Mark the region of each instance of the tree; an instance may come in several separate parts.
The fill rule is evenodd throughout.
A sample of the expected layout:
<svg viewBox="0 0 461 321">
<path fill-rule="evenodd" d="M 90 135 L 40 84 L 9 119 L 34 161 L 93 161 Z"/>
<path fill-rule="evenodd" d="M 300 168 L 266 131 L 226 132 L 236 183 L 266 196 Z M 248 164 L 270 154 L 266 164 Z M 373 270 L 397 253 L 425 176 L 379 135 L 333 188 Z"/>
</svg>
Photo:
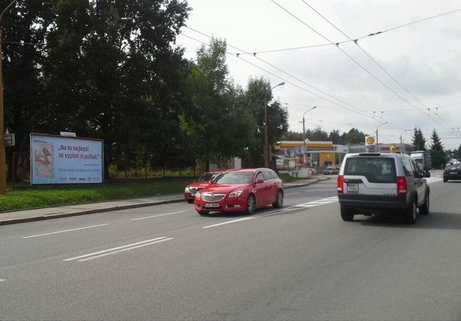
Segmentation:
<svg viewBox="0 0 461 321">
<path fill-rule="evenodd" d="M 446 162 L 446 156 L 443 145 L 435 129 L 434 129 L 431 136 L 431 151 L 430 151 L 432 159 L 432 166 L 435 168 L 443 168 Z"/>
<path fill-rule="evenodd" d="M 341 136 L 341 143 L 346 145 L 351 144 L 364 144 L 365 140 L 365 138 L 367 135 L 359 131 L 358 129 L 353 128 L 347 133 L 343 133 Z"/>
<path fill-rule="evenodd" d="M 42 17 L 43 21 L 47 22 L 46 13 L 50 6 L 49 2 L 37 1 L 23 1 L 19 0 L 5 13 L 2 19 L 3 37 L 2 41 L 3 55 L 4 113 L 5 129 L 15 134 L 16 146 L 6 148 L 7 155 L 13 152 L 20 152 L 20 166 L 23 172 L 28 172 L 29 134 L 33 132 L 40 132 L 42 128 L 42 121 L 47 115 L 43 111 L 43 107 L 46 103 L 45 98 L 41 67 L 43 63 L 44 30 L 43 25 L 38 24 L 38 17 Z M 12 1 L 0 1 L 1 10 L 5 9 Z"/>
<path fill-rule="evenodd" d="M 252 129 L 252 135 L 247 138 L 243 138 L 247 141 L 247 161 L 246 165 L 249 167 L 263 166 L 265 161 L 263 160 L 265 141 L 265 108 L 264 103 L 267 103 L 268 125 L 268 143 L 269 147 L 273 146 L 276 142 L 281 140 L 288 133 L 288 113 L 282 106 L 280 102 L 276 101 L 271 102 L 273 98 L 271 89 L 272 87 L 269 81 L 261 77 L 262 78 L 250 78 L 246 89 L 244 92 L 244 101 L 245 107 L 250 113 L 254 120 L 254 126 Z"/>
<path fill-rule="evenodd" d="M 179 112 L 183 82 L 187 74 L 183 72 L 188 63 L 182 59 L 183 50 L 170 48 L 189 13 L 186 2 L 170 0 L 126 2 L 77 0 L 73 1 L 59 0 L 50 9 L 50 20 L 46 26 L 46 47 L 43 69 L 44 82 L 47 95 L 47 105 L 42 112 L 53 117 L 44 118 L 44 126 L 49 133 L 63 130 L 76 131 L 78 135 L 103 138 L 105 142 L 106 175 L 108 163 L 119 159 L 128 166 L 141 163 L 146 165 L 151 157 L 156 156 L 155 161 L 164 165 L 166 159 L 174 159 L 170 153 L 178 147 L 174 137 L 179 136 Z M 142 158 L 141 162 L 133 158 Z"/>
<path fill-rule="evenodd" d="M 415 127 L 413 134 L 412 141 L 413 146 L 414 150 L 422 150 L 426 151 L 426 141 L 421 130 Z"/>
<path fill-rule="evenodd" d="M 461 146 L 460 144 L 459 148 L 454 150 L 453 153 L 453 154 L 456 159 L 461 161 Z"/>
<path fill-rule="evenodd" d="M 280 138 L 282 139 L 280 140 L 297 141 L 301 141 L 303 140 L 303 136 L 302 132 L 295 132 L 290 130 Z"/>
<path fill-rule="evenodd" d="M 197 62 L 193 67 L 188 79 L 189 93 L 193 105 L 187 110 L 183 110 L 181 117 L 181 125 L 190 142 L 194 142 L 196 153 L 194 158 L 208 170 L 209 162 L 224 163 L 226 159 L 235 156 L 242 156 L 251 143 L 254 135 L 255 122 L 252 109 L 246 108 L 246 103 L 242 89 L 234 85 L 229 78 L 226 62 L 226 41 L 212 38 L 208 47 L 202 46 L 197 53 Z"/>
<path fill-rule="evenodd" d="M 325 141 L 329 140 L 329 137 L 328 133 L 322 130 L 321 127 L 317 127 L 313 130 L 308 129 L 306 132 L 306 138 L 312 141 Z"/>
<path fill-rule="evenodd" d="M 340 144 L 341 142 L 341 136 L 339 132 L 339 130 L 332 130 L 334 131 L 330 132 L 328 139 L 334 143 L 332 144 Z"/>
</svg>

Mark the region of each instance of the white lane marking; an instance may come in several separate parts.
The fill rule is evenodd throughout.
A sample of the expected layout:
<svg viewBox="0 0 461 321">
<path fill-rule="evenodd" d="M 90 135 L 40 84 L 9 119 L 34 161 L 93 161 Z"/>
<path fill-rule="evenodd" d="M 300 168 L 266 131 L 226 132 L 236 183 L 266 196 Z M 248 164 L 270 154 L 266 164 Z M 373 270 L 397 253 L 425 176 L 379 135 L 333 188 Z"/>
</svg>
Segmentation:
<svg viewBox="0 0 461 321">
<path fill-rule="evenodd" d="M 38 237 L 51 235 L 63 233 L 70 232 L 87 229 L 104 226 L 110 225 L 107 222 L 106 224 L 102 224 L 90 226 L 83 227 L 65 230 L 58 231 L 40 234 L 22 237 L 24 239 L 33 238 Z"/>
<path fill-rule="evenodd" d="M 334 197 L 331 197 L 314 201 L 297 205 L 293 206 L 298 208 L 300 207 L 309 208 L 323 205 L 333 203 L 338 201 L 338 197 L 336 196 L 332 196 Z"/>
<path fill-rule="evenodd" d="M 153 218 L 164 216 L 173 215 L 181 213 L 183 213 L 186 211 L 176 211 L 178 212 L 174 212 L 162 214 L 150 216 L 137 218 L 131 219 L 133 221 L 148 219 Z"/>
<path fill-rule="evenodd" d="M 203 229 L 210 228 L 220 226 L 228 224 L 231 224 L 243 221 L 255 219 L 261 217 L 259 216 L 253 216 L 251 217 L 243 218 L 235 220 L 225 222 L 221 223 L 214 224 L 212 225 L 202 227 L 205 228 Z"/>
<path fill-rule="evenodd" d="M 274 215 L 286 212 L 289 212 L 297 210 L 300 208 L 308 208 L 333 203 L 338 201 L 337 196 L 334 196 L 327 198 L 310 202 L 292 206 L 274 211 L 272 211 L 269 213 L 254 216 L 233 220 L 215 224 L 202 227 L 205 229 L 216 227 L 240 222 Z"/>
<path fill-rule="evenodd" d="M 2 282 L 6 281 L 6 279 L 0 279 L 0 282 Z"/>
<path fill-rule="evenodd" d="M 130 244 L 122 246 L 104 250 L 83 255 L 71 258 L 66 259 L 62 260 L 66 262 L 78 260 L 80 262 L 86 261 L 118 253 L 138 248 L 145 246 L 151 245 L 162 242 L 171 240 L 174 238 L 158 237 L 160 238 L 151 239 Z"/>
</svg>

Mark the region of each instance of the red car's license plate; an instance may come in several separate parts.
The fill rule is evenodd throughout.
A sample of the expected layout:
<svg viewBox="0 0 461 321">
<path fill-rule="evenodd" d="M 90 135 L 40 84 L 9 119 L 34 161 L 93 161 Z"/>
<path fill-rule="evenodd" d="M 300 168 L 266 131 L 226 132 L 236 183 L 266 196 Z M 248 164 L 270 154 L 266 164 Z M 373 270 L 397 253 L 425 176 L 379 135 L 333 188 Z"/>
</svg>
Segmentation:
<svg viewBox="0 0 461 321">
<path fill-rule="evenodd" d="M 204 207 L 209 208 L 217 208 L 219 207 L 219 203 L 205 203 Z"/>
</svg>

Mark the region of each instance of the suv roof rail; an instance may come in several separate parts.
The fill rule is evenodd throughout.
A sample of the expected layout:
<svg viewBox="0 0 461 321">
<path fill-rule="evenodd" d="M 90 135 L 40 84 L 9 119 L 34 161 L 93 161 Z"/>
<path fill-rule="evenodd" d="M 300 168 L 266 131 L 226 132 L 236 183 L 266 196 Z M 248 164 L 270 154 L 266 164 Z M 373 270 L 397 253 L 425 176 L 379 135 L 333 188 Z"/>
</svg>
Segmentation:
<svg viewBox="0 0 461 321">
<path fill-rule="evenodd" d="M 378 156 L 382 154 L 380 153 L 376 153 L 372 152 L 370 153 L 359 153 L 359 156 Z"/>
</svg>

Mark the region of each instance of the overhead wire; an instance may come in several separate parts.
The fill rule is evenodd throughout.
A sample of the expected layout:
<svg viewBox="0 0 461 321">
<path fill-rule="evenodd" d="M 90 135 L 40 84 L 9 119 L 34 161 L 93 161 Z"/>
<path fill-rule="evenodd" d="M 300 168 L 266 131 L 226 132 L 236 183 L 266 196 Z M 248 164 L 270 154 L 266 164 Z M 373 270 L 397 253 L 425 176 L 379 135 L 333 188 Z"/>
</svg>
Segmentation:
<svg viewBox="0 0 461 321">
<path fill-rule="evenodd" d="M 246 52 L 242 54 L 253 54 L 251 55 L 260 54 L 287 51 L 305 49 L 319 47 L 337 45 L 351 42 L 361 40 L 367 38 L 376 36 L 391 31 L 429 20 L 461 11 L 461 8 L 446 12 L 408 23 L 394 27 L 381 31 L 374 32 L 364 36 L 355 39 L 351 39 L 333 43 L 327 43 L 314 45 L 294 47 L 288 48 L 282 48 L 269 50 L 259 51 L 254 51 L 250 53 Z"/>
<path fill-rule="evenodd" d="M 412 106 L 419 111 L 424 113 L 422 110 L 412 104 L 384 83 L 367 69 L 363 66 L 361 64 L 338 45 L 336 47 L 351 60 L 374 79 L 391 92 L 405 102 Z M 282 9 L 282 10 L 286 12 L 291 16 L 307 27 L 312 31 L 326 40 L 334 44 L 334 42 L 329 39 L 325 36 L 310 26 L 301 19 L 281 5 L 279 4 L 274 0 L 271 1 Z M 434 119 L 433 120 L 436 122 Z"/>
<path fill-rule="evenodd" d="M 364 110 L 352 105 L 337 98 L 332 95 L 313 86 L 298 78 L 270 63 L 261 58 L 253 56 L 262 62 L 267 64 L 273 68 L 285 74 L 309 87 L 314 89 L 325 95 L 353 108 L 346 107 L 339 104 L 327 98 L 321 96 L 296 84 L 278 76 L 271 72 L 245 59 L 238 53 L 226 52 L 235 57 L 239 58 L 243 61 L 276 77 L 302 90 L 311 94 L 327 101 L 340 107 L 359 114 L 363 116 L 375 119 L 375 117 L 370 113 Z M 185 27 L 206 37 L 211 38 L 212 37 L 200 31 L 190 27 Z M 228 43 L 228 46 L 237 50 L 244 53 L 250 53 L 246 51 L 232 45 Z M 400 129 L 391 123 L 390 125 Z"/>
<path fill-rule="evenodd" d="M 398 85 L 413 98 L 422 105 L 429 111 L 431 111 L 441 119 L 446 125 L 451 126 L 447 122 L 442 119 L 438 114 L 433 111 L 416 97 L 409 91 L 394 77 L 386 70 L 366 51 L 360 46 L 357 40 L 352 39 L 345 33 L 319 12 L 304 0 L 301 0 L 302 2 L 321 17 L 333 27 L 351 41 L 353 41 L 360 50 L 386 74 Z M 427 115 L 439 125 L 441 125 L 428 114 Z M 429 19 L 423 19 L 418 22 L 424 21 Z M 424 111 L 421 112 L 425 113 Z"/>
<path fill-rule="evenodd" d="M 438 125 L 439 126 L 444 127 L 428 113 L 425 113 L 424 111 L 417 107 L 412 104 L 407 100 L 390 88 L 381 81 L 367 70 L 367 69 L 362 66 L 354 59 L 341 48 L 340 48 L 338 43 L 335 43 L 336 47 L 339 49 L 348 57 L 353 61 L 373 78 L 398 97 L 417 110 L 430 117 L 432 121 Z M 295 15 L 273 0 L 271 1 L 274 3 L 294 18 L 299 21 L 314 32 L 328 41 L 329 41 L 333 44 L 330 40 L 305 23 L 305 22 L 300 19 Z M 440 119 L 446 123 L 440 116 L 438 116 Z M 430 111 L 429 107 L 428 110 Z M 455 10 L 458 11 L 460 10 Z M 454 12 L 456 11 L 451 11 Z"/>
</svg>

